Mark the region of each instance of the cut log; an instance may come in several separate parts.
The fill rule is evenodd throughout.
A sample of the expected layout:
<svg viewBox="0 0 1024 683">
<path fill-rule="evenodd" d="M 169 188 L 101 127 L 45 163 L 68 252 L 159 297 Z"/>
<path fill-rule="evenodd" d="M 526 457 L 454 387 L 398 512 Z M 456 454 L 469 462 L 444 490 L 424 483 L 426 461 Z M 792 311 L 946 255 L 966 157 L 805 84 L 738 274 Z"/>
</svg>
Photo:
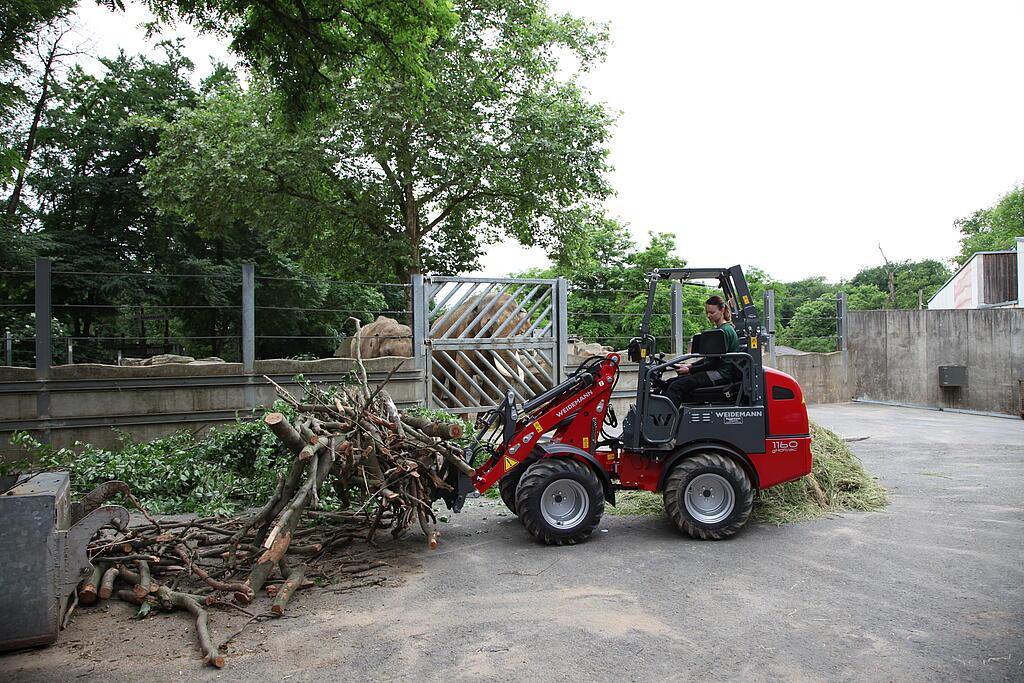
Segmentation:
<svg viewBox="0 0 1024 683">
<path fill-rule="evenodd" d="M 104 569 L 104 565 L 100 564 L 96 564 L 93 568 L 88 578 L 82 581 L 78 590 L 79 602 L 83 605 L 91 605 L 97 602 L 99 585 L 101 581 Z"/>
<path fill-rule="evenodd" d="M 464 429 L 462 425 L 458 423 L 454 423 L 434 421 L 424 417 L 404 414 L 401 417 L 402 422 L 419 430 L 428 436 L 444 439 L 457 439 L 462 437 L 464 433 Z"/>
<path fill-rule="evenodd" d="M 306 444 L 300 435 L 287 420 L 286 416 L 281 413 L 274 412 L 264 416 L 264 423 L 287 448 L 296 454 L 302 450 Z"/>
<path fill-rule="evenodd" d="M 305 566 L 299 565 L 289 571 L 285 582 L 279 587 L 271 609 L 272 613 L 277 617 L 284 616 L 286 606 L 292 595 L 304 584 L 305 570 Z"/>
<path fill-rule="evenodd" d="M 103 572 L 99 590 L 99 597 L 103 599 L 107 599 L 111 597 L 113 590 L 114 581 L 118 578 L 119 571 L 116 567 L 112 567 Z"/>
</svg>

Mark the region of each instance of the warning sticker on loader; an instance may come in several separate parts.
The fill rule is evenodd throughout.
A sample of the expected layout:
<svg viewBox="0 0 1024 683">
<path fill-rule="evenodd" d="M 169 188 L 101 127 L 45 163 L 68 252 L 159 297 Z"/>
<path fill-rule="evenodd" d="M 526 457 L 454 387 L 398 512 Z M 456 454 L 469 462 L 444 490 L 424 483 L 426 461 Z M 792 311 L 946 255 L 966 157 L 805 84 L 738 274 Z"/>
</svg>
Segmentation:
<svg viewBox="0 0 1024 683">
<path fill-rule="evenodd" d="M 516 460 L 508 456 L 504 456 L 504 471 L 508 472 L 514 468 L 520 463 Z"/>
<path fill-rule="evenodd" d="M 543 428 L 540 422 L 541 421 L 535 421 L 532 426 L 538 432 L 544 431 L 543 430 Z"/>
</svg>

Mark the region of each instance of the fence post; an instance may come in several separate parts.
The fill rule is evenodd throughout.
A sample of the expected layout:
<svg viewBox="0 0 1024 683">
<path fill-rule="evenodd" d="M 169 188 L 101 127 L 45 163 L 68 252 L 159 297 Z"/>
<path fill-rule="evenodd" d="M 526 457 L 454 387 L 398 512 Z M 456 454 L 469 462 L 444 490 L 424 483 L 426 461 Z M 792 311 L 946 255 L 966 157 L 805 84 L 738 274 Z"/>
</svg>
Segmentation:
<svg viewBox="0 0 1024 683">
<path fill-rule="evenodd" d="M 51 292 L 51 261 L 43 258 L 36 258 L 35 264 L 35 376 L 40 385 L 36 395 L 36 418 L 42 421 L 48 421 L 50 417 L 50 399 L 47 382 L 50 376 L 52 361 L 51 334 L 52 307 Z M 41 441 L 46 444 L 50 444 L 50 430 L 45 426 L 41 431 Z"/>
<path fill-rule="evenodd" d="M 566 377 L 568 360 L 568 315 L 567 296 L 568 292 L 567 281 L 564 277 L 558 277 L 555 284 L 554 300 L 555 306 L 556 359 L 555 377 L 554 381 L 556 385 L 562 382 Z"/>
<path fill-rule="evenodd" d="M 845 292 L 840 292 L 837 297 L 837 350 L 843 352 L 847 351 L 848 310 L 847 309 L 847 297 Z"/>
<path fill-rule="evenodd" d="M 9 329 L 5 331 L 5 366 L 13 366 L 13 336 Z"/>
<path fill-rule="evenodd" d="M 413 273 L 410 279 L 410 299 L 411 308 L 410 312 L 412 336 L 412 352 L 416 368 L 426 370 L 426 351 L 424 347 L 424 340 L 426 339 L 428 320 L 427 321 L 424 276 L 419 273 Z"/>
<path fill-rule="evenodd" d="M 51 297 L 51 263 L 48 259 L 36 258 L 35 263 L 35 358 L 36 379 L 45 380 L 49 378 L 52 362 L 51 339 L 51 320 L 52 316 Z"/>
<path fill-rule="evenodd" d="M 408 300 L 410 309 L 410 325 L 412 333 L 412 351 L 415 367 L 423 372 L 423 403 L 429 408 L 435 408 L 433 400 L 431 369 L 432 355 L 426 343 L 430 324 L 428 310 L 428 291 L 431 287 L 429 278 L 425 278 L 421 273 L 413 273 L 410 279 L 410 288 Z"/>
<path fill-rule="evenodd" d="M 767 340 L 769 363 L 770 367 L 777 368 L 776 342 L 775 338 L 776 330 L 776 318 L 775 295 L 774 289 L 765 289 L 763 296 L 764 300 L 765 322 L 765 328 L 767 335 Z"/>
<path fill-rule="evenodd" d="M 67 362 L 68 365 L 74 365 L 73 348 L 73 337 L 69 336 L 65 338 L 65 346 Z"/>
<path fill-rule="evenodd" d="M 255 367 L 255 322 L 254 318 L 255 304 L 254 296 L 255 278 L 255 265 L 251 263 L 242 263 L 242 306 L 241 315 L 242 339 L 241 350 L 243 369 L 244 374 L 247 375 L 244 393 L 245 406 L 249 409 L 256 408 L 256 390 L 252 384 Z"/>
<path fill-rule="evenodd" d="M 682 297 L 682 284 L 674 281 L 671 285 L 671 314 L 672 336 L 672 349 L 674 355 L 681 355 L 686 353 L 684 341 L 684 315 Z"/>
</svg>

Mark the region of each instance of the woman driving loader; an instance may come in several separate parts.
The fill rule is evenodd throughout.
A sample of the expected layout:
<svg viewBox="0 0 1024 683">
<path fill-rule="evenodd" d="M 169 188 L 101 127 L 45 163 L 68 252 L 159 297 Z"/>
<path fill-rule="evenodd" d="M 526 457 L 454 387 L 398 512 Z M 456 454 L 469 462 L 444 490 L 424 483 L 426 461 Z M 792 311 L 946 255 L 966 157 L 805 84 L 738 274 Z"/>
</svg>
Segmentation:
<svg viewBox="0 0 1024 683">
<path fill-rule="evenodd" d="M 664 391 L 664 395 L 671 399 L 676 405 L 691 400 L 694 389 L 731 384 L 738 374 L 734 364 L 719 358 L 703 358 L 692 364 L 680 366 L 676 371 L 679 376 L 669 381 Z M 736 330 L 731 321 L 731 310 L 722 297 L 715 295 L 705 301 L 705 310 L 708 320 L 724 333 L 726 338 L 726 353 L 734 353 L 739 351 L 739 340 Z"/>
</svg>

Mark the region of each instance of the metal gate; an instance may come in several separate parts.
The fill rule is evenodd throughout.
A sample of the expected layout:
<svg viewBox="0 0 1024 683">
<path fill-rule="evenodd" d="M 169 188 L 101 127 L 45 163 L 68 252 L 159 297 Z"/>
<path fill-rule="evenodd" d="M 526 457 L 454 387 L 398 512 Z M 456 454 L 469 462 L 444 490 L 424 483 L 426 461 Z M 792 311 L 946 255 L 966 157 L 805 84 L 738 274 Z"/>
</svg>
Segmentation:
<svg viewBox="0 0 1024 683">
<path fill-rule="evenodd" d="M 553 386 L 563 377 L 566 360 L 566 285 L 563 279 L 471 278 L 461 277 L 424 277 L 413 283 L 415 333 L 414 344 L 425 351 L 417 357 L 424 359 L 427 405 L 457 413 L 474 413 L 495 406 L 510 390 L 520 402 Z"/>
</svg>

